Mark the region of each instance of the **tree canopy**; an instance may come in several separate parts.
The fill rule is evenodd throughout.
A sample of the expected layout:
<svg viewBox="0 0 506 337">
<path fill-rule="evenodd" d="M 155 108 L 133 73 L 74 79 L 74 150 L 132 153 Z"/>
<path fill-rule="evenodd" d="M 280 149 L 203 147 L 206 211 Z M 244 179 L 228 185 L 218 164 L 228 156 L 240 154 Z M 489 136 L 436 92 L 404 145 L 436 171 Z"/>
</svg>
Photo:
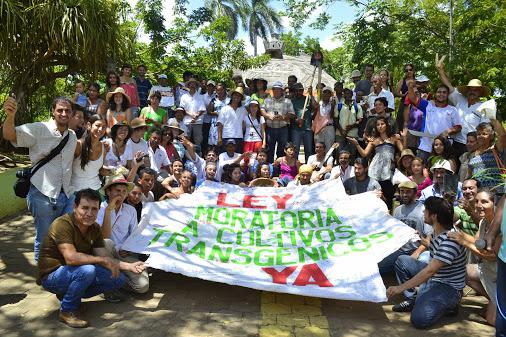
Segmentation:
<svg viewBox="0 0 506 337">
<path fill-rule="evenodd" d="M 505 1 L 481 0 L 454 0 L 452 46 L 450 46 L 450 2 L 443 2 L 436 0 L 405 0 L 401 1 L 387 0 L 357 1 L 347 1 L 358 8 L 357 16 L 351 24 L 336 27 L 335 33 L 344 45 L 332 52 L 337 59 L 336 66 L 341 65 L 337 72 L 342 76 L 348 76 L 353 68 L 362 69 L 365 64 L 371 63 L 380 68 L 385 68 L 391 71 L 396 79 L 402 78 L 403 65 L 408 62 L 413 63 L 419 74 L 423 73 L 437 83 L 438 79 L 434 63 L 436 52 L 440 55 L 451 53 L 450 75 L 455 85 L 467 83 L 471 78 L 478 78 L 491 87 L 497 95 L 503 96 L 506 85 L 506 41 L 502 36 L 502 30 L 506 22 L 506 5 Z M 339 5 L 339 0 L 287 0 L 287 15 L 292 19 L 294 28 L 301 27 L 306 21 L 309 13 L 320 6 Z M 313 24 L 326 24 L 326 20 L 319 17 Z M 334 76 L 339 75 L 334 68 Z"/>
<path fill-rule="evenodd" d="M 0 19 L 4 24 L 0 25 L 0 92 L 8 91 L 14 93 L 21 102 L 27 104 L 28 113 L 18 114 L 21 122 L 30 120 L 32 116 L 29 110 L 36 102 L 29 100 L 43 98 L 46 93 L 38 92 L 40 88 L 51 89 L 56 79 L 64 78 L 73 73 L 98 73 L 106 68 L 111 59 L 122 59 L 129 49 L 134 38 L 134 33 L 124 26 L 121 17 L 123 10 L 129 5 L 120 0 L 83 0 L 67 1 L 53 0 L 0 0 Z"/>
</svg>

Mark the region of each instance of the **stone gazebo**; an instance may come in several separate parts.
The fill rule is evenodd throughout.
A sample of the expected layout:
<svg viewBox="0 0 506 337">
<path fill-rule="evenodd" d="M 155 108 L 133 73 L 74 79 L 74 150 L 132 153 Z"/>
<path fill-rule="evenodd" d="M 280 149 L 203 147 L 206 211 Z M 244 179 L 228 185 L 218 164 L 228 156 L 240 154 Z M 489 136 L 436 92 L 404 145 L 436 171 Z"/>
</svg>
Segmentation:
<svg viewBox="0 0 506 337">
<path fill-rule="evenodd" d="M 237 71 L 236 74 L 241 74 L 244 79 L 265 78 L 268 82 L 269 89 L 275 81 L 280 81 L 286 86 L 288 75 L 295 75 L 299 82 L 303 84 L 306 89 L 309 86 L 314 69 L 310 62 L 311 57 L 305 54 L 298 56 L 294 56 L 282 55 L 283 43 L 275 37 L 269 42 L 264 42 L 266 53 L 271 55 L 271 60 L 262 67 L 250 69 L 243 71 Z M 321 78 L 322 83 L 333 88 L 336 80 L 323 70 Z M 313 83 L 313 88 L 316 88 L 318 71 L 316 71 Z"/>
</svg>

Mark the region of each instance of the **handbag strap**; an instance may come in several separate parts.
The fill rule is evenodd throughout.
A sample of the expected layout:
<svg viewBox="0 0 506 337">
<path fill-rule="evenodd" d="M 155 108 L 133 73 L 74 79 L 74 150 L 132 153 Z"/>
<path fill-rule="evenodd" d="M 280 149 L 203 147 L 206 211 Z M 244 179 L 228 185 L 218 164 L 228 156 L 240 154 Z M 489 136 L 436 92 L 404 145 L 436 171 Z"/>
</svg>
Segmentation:
<svg viewBox="0 0 506 337">
<path fill-rule="evenodd" d="M 61 152 L 63 148 L 66 144 L 69 138 L 70 132 L 67 132 L 67 134 L 60 142 L 56 147 L 52 149 L 50 153 L 36 164 L 36 165 L 32 167 L 31 171 L 31 175 L 33 175 L 43 166 L 50 161 L 57 155 Z"/>
<path fill-rule="evenodd" d="M 496 163 L 499 169 L 503 169 L 505 168 L 504 164 L 500 158 L 494 146 L 492 149 L 492 152 L 494 156 Z"/>
<path fill-rule="evenodd" d="M 263 142 L 263 138 L 254 125 L 252 120 L 249 114 L 247 115 L 250 122 L 251 127 L 253 127 L 253 128 L 258 135 L 261 139 Z"/>
</svg>

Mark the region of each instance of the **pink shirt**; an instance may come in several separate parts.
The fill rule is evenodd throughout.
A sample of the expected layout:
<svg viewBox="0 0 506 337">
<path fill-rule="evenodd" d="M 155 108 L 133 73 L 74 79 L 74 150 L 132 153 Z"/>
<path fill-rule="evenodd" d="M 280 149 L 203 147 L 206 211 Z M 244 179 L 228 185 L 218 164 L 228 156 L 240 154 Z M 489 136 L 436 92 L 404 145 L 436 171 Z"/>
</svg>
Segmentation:
<svg viewBox="0 0 506 337">
<path fill-rule="evenodd" d="M 139 107 L 139 104 L 137 92 L 137 88 L 135 83 L 122 83 L 121 86 L 125 91 L 125 93 L 129 96 L 130 100 L 130 106 L 133 107 Z"/>
</svg>

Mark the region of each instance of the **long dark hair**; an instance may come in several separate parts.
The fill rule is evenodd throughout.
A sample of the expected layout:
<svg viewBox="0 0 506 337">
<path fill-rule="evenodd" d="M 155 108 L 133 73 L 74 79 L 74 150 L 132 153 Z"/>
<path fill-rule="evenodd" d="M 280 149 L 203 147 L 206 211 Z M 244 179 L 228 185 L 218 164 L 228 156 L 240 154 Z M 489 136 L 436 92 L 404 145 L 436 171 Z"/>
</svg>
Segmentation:
<svg viewBox="0 0 506 337">
<path fill-rule="evenodd" d="M 381 120 L 386 124 L 386 133 L 388 137 L 392 137 L 393 136 L 392 127 L 388 118 L 384 116 L 377 116 L 374 122 L 374 127 L 373 132 L 372 132 L 374 137 L 380 137 L 380 134 L 377 128 L 377 123 L 380 119 Z"/>
<path fill-rule="evenodd" d="M 436 137 L 435 137 L 433 142 L 432 145 L 432 150 L 431 155 L 435 156 L 439 155 L 435 153 L 434 147 L 435 141 L 438 140 L 443 144 L 443 152 L 441 155 L 444 159 L 448 160 L 452 159 L 455 160 L 455 157 L 452 146 L 448 138 L 447 138 L 440 135 Z"/>
<path fill-rule="evenodd" d="M 256 112 L 256 119 L 259 125 L 260 125 L 261 112 L 261 108 L 259 102 L 257 105 L 258 108 Z M 251 110 L 250 106 L 252 105 L 249 105 L 248 108 L 248 112 L 250 115 L 251 118 Z"/>
<path fill-rule="evenodd" d="M 127 110 L 130 106 L 130 105 L 127 98 L 122 93 L 123 99 L 121 105 L 121 111 L 123 112 Z M 108 103 L 109 107 L 110 110 L 114 112 L 115 110 L 116 112 L 116 104 L 114 100 L 114 98 L 116 94 L 112 95 L 111 96 Z"/>
<path fill-rule="evenodd" d="M 111 87 L 111 84 L 109 78 L 111 74 L 116 76 L 117 81 L 116 85 L 119 87 L 121 83 L 120 84 L 120 79 L 118 74 L 114 71 L 112 70 L 107 73 L 107 74 L 105 82 L 106 82 L 106 87 L 109 88 Z"/>
<path fill-rule="evenodd" d="M 90 160 L 91 144 L 91 133 L 88 129 L 85 133 L 84 137 L 84 141 L 82 144 L 81 152 L 80 157 L 81 162 L 80 165 L 82 170 L 84 170 L 86 165 L 88 164 Z M 88 122 L 92 125 L 97 121 L 103 121 L 107 126 L 107 120 L 102 116 L 98 114 L 94 114 L 89 118 Z"/>
</svg>

